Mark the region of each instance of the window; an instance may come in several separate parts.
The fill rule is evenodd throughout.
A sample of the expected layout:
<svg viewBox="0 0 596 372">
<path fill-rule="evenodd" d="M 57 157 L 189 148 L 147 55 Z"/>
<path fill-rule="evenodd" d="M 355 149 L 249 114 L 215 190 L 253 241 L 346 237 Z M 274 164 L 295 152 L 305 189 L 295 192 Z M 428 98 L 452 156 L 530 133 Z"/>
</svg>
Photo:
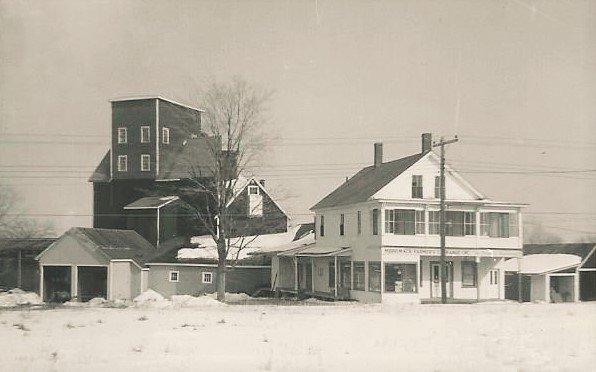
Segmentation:
<svg viewBox="0 0 596 372">
<path fill-rule="evenodd" d="M 123 127 L 119 127 L 117 131 L 118 143 L 121 144 L 126 144 L 127 142 L 127 128 Z"/>
<path fill-rule="evenodd" d="M 372 212 L 372 234 L 374 235 L 378 235 L 379 233 L 379 224 L 380 210 L 378 209 L 373 209 Z"/>
<path fill-rule="evenodd" d="M 474 212 L 464 212 L 464 235 L 476 235 L 476 213 Z"/>
<path fill-rule="evenodd" d="M 213 276 L 212 272 L 202 272 L 202 283 L 206 284 L 210 284 L 213 283 Z"/>
<path fill-rule="evenodd" d="M 248 186 L 248 217 L 258 217 L 263 215 L 263 197 L 260 193 L 259 187 L 255 185 L 250 185 L 252 186 Z"/>
<path fill-rule="evenodd" d="M 440 233 L 440 211 L 429 211 L 429 234 L 432 235 L 439 235 Z"/>
<path fill-rule="evenodd" d="M 142 154 L 144 155 L 141 155 L 141 171 L 150 171 L 151 166 L 150 165 L 150 155 L 146 154 Z"/>
<path fill-rule="evenodd" d="M 250 186 L 249 185 L 248 190 L 249 195 L 259 195 L 260 191 L 258 186 Z"/>
<path fill-rule="evenodd" d="M 416 264 L 385 264 L 385 292 L 406 293 L 417 293 L 417 269 Z"/>
<path fill-rule="evenodd" d="M 170 271 L 169 274 L 169 281 L 172 282 L 179 282 L 179 272 L 177 271 Z"/>
<path fill-rule="evenodd" d="M 446 231 L 445 232 L 446 236 L 464 236 L 464 212 L 458 211 L 446 211 L 445 216 L 445 227 Z"/>
<path fill-rule="evenodd" d="M 149 143 L 150 141 L 150 127 L 148 126 L 141 126 L 141 143 Z"/>
<path fill-rule="evenodd" d="M 519 227 L 518 214 L 516 213 L 511 213 L 507 216 L 509 216 L 509 237 L 518 237 L 519 235 Z"/>
<path fill-rule="evenodd" d="M 328 286 L 331 288 L 335 288 L 335 261 L 333 260 L 329 262 L 328 271 Z"/>
<path fill-rule="evenodd" d="M 362 220 L 361 211 L 357 211 L 357 232 L 359 236 L 362 232 Z"/>
<path fill-rule="evenodd" d="M 379 262 L 369 262 L 369 291 L 378 292 L 382 291 L 381 290 L 381 263 Z"/>
<path fill-rule="evenodd" d="M 462 261 L 461 265 L 462 271 L 462 287 L 476 287 L 476 262 L 470 261 Z"/>
<path fill-rule="evenodd" d="M 434 190 L 434 194 L 435 198 L 440 198 L 441 196 L 441 191 L 440 176 L 435 176 Z"/>
<path fill-rule="evenodd" d="M 169 128 L 165 127 L 163 128 L 162 129 L 162 143 L 165 144 L 169 144 L 170 142 L 170 132 Z"/>
<path fill-rule="evenodd" d="M 323 237 L 324 237 L 325 233 L 324 218 L 324 216 L 320 216 L 320 236 Z"/>
<path fill-rule="evenodd" d="M 413 175 L 412 178 L 412 198 L 423 198 L 422 177 L 421 175 Z"/>
<path fill-rule="evenodd" d="M 517 215 L 514 216 L 515 220 L 511 224 L 509 213 L 490 212 L 481 213 L 481 218 L 480 222 L 481 228 L 481 236 L 487 236 L 494 237 L 505 238 L 518 235 L 518 230 Z M 510 226 L 512 224 L 514 225 L 514 231 L 511 231 L 516 234 L 511 236 Z"/>
<path fill-rule="evenodd" d="M 415 210 L 406 210 L 394 209 L 392 210 L 385 210 L 385 233 L 391 233 L 401 235 L 415 235 Z"/>
<path fill-rule="evenodd" d="M 418 234 L 425 234 L 425 211 L 417 210 L 415 213 L 415 233 Z"/>
<path fill-rule="evenodd" d="M 365 289 L 365 263 L 361 261 L 359 262 L 355 261 L 357 262 L 353 262 L 353 290 L 359 290 L 364 291 Z"/>
<path fill-rule="evenodd" d="M 499 270 L 491 270 L 490 273 L 490 284 L 493 285 L 497 285 L 499 282 Z"/>
<path fill-rule="evenodd" d="M 117 167 L 119 172 L 123 172 L 127 171 L 127 155 L 120 155 L 118 156 L 118 160 Z"/>
<path fill-rule="evenodd" d="M 344 236 L 345 234 L 345 216 L 344 214 L 340 214 L 340 218 L 339 231 L 340 236 Z"/>
</svg>

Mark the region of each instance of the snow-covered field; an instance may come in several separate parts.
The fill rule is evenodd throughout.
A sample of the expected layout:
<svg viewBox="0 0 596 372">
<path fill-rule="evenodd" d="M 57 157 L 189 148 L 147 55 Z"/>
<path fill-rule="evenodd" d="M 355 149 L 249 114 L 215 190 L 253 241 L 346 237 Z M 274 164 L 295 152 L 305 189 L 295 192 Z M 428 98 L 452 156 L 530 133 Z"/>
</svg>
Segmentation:
<svg viewBox="0 0 596 372">
<path fill-rule="evenodd" d="M 420 305 L 386 306 L 349 303 L 330 304 L 313 301 L 307 305 L 281 306 L 260 304 L 240 305 L 221 305 L 206 301 L 185 308 L 185 300 L 174 306 L 114 308 L 68 306 L 50 310 L 0 310 L 0 369 L 4 371 L 209 371 L 213 370 L 226 371 L 300 371 L 463 370 L 587 370 L 596 364 L 596 303 L 549 304 L 490 303 L 466 305 Z"/>
</svg>

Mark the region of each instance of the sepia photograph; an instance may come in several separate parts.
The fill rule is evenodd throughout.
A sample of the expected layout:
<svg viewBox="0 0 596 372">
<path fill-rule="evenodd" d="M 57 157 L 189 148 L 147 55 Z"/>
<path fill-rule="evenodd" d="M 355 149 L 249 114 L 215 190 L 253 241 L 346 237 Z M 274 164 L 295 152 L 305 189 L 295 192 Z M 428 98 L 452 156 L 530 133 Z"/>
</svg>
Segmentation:
<svg viewBox="0 0 596 372">
<path fill-rule="evenodd" d="M 596 21 L 596 0 L 0 0 L 0 370 L 8 372 L 75 371 L 587 371 L 596 369 Z"/>
</svg>

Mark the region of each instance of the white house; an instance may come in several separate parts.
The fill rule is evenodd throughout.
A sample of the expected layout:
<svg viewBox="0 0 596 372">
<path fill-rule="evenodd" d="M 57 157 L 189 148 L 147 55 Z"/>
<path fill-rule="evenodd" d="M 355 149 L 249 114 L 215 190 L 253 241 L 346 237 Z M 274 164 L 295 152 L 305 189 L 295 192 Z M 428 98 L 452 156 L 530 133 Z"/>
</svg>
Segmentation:
<svg viewBox="0 0 596 372">
<path fill-rule="evenodd" d="M 388 162 L 382 162 L 382 143 L 375 144 L 374 165 L 364 168 L 312 207 L 315 217 L 316 243 L 279 253 L 278 269 L 286 284 L 275 289 L 323 297 L 355 299 L 366 302 L 414 302 L 435 301 L 441 297 L 440 289 L 441 267 L 439 263 L 440 249 L 439 223 L 440 185 L 440 159 L 432 150 L 431 134 L 423 134 L 421 153 Z M 504 299 L 504 272 L 496 267 L 503 259 L 522 256 L 522 220 L 520 211 L 524 204 L 493 201 L 485 197 L 448 165 L 446 171 L 446 252 L 448 263 L 447 297 L 455 301 L 473 301 L 495 299 Z M 293 275 L 292 286 L 286 285 Z"/>
</svg>

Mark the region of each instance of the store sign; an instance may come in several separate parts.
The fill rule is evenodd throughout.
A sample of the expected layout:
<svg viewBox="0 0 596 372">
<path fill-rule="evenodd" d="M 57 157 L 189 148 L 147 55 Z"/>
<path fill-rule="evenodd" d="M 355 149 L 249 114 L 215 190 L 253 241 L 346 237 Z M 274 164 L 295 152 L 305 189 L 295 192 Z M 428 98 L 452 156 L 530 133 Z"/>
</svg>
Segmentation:
<svg viewBox="0 0 596 372">
<path fill-rule="evenodd" d="M 393 248 L 383 248 L 383 260 L 389 260 L 393 259 L 400 260 L 418 259 L 421 256 L 440 256 L 440 248 L 421 248 L 399 247 Z M 483 257 L 521 257 L 521 250 L 501 250 L 479 249 L 448 249 L 446 251 L 446 256 Z"/>
</svg>

